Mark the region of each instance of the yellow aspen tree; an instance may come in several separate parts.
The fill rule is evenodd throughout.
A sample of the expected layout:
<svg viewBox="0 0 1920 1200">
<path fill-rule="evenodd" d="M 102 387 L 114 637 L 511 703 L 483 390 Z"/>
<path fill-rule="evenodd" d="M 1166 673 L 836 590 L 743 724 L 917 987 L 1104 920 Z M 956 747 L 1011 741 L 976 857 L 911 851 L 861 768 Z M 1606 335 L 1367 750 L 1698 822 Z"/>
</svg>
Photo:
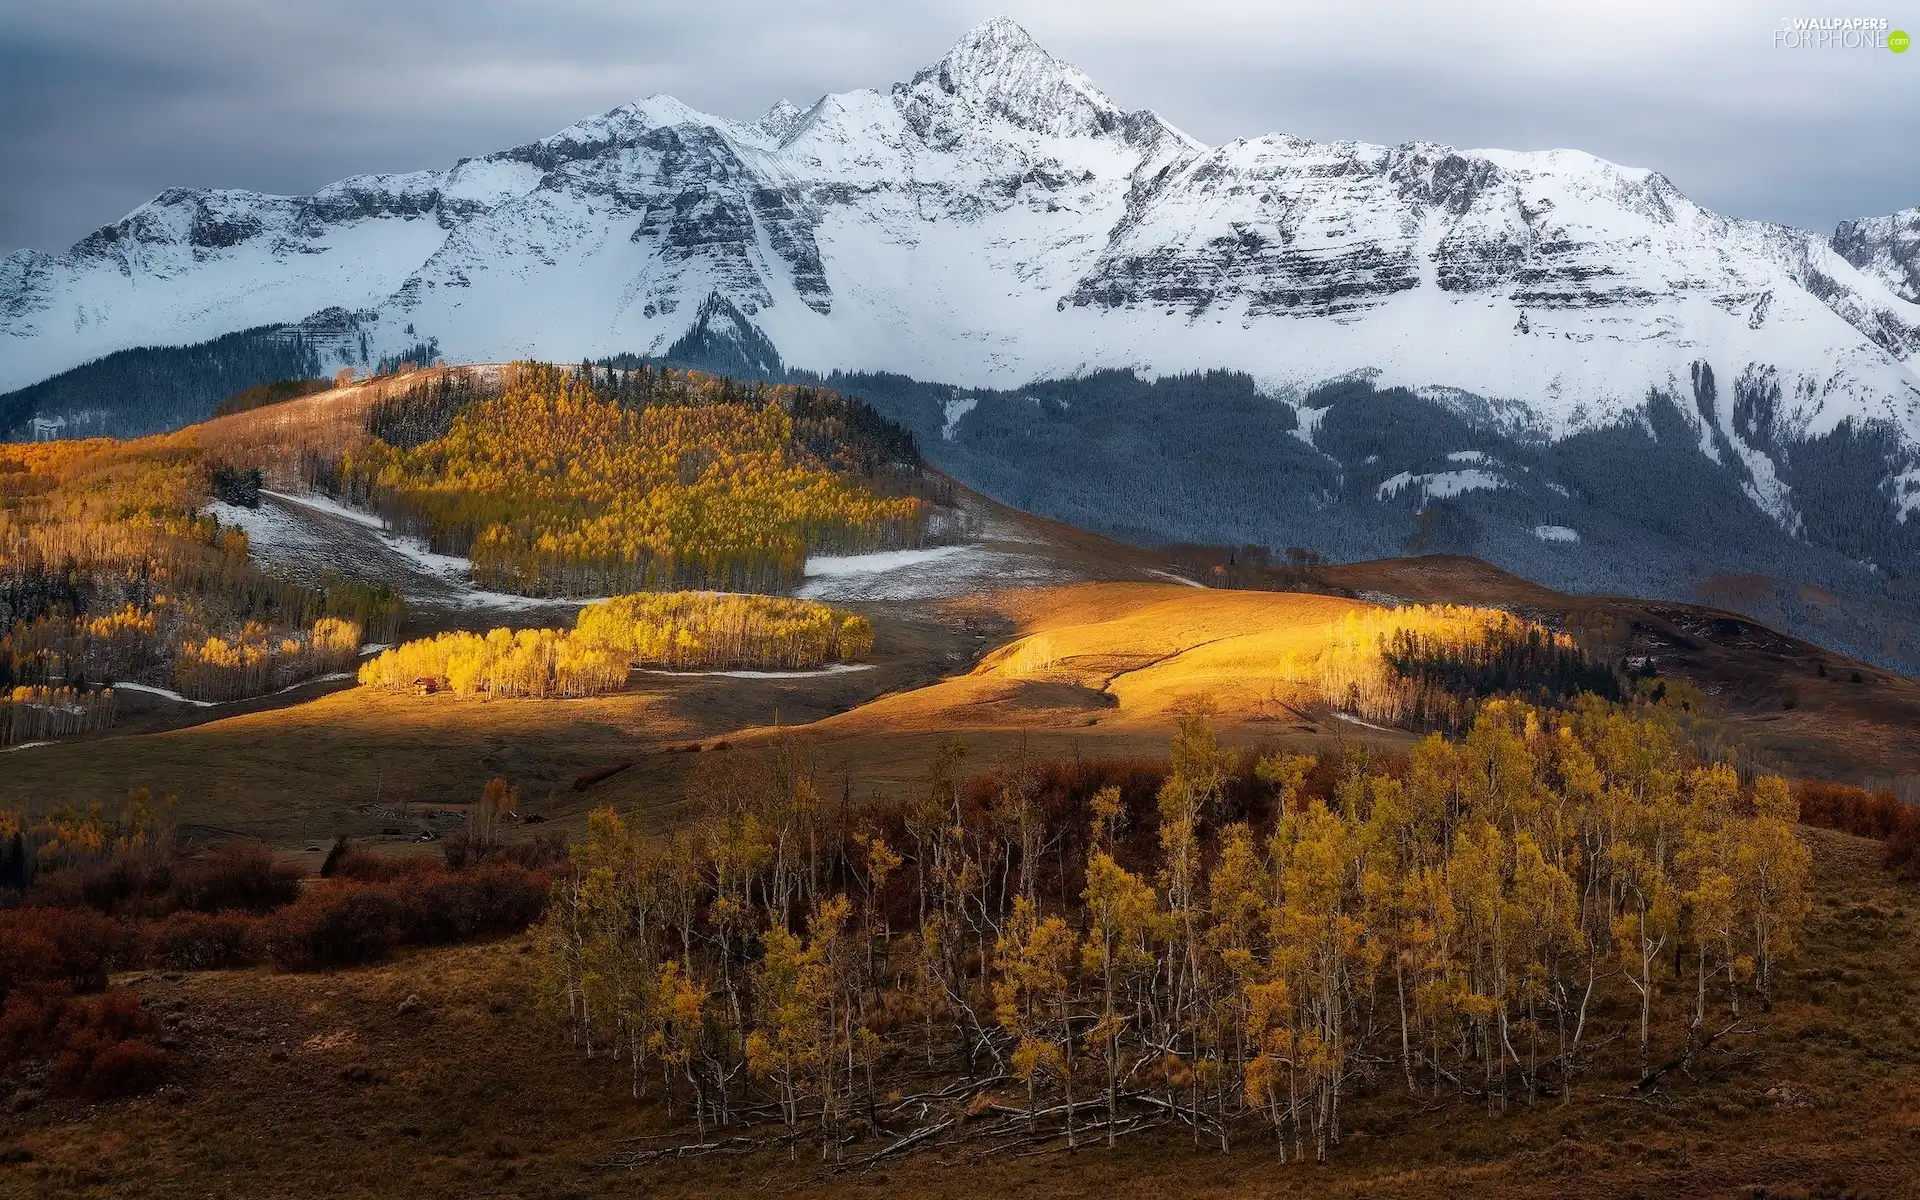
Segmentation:
<svg viewBox="0 0 1920 1200">
<path fill-rule="evenodd" d="M 1774 967 L 1778 959 L 1792 951 L 1811 908 L 1811 853 L 1797 835 L 1798 803 L 1785 779 L 1768 775 L 1757 782 L 1754 795 L 1755 815 L 1747 827 L 1737 857 L 1749 935 L 1753 949 L 1755 983 L 1765 1009 L 1772 1011 Z"/>
<path fill-rule="evenodd" d="M 1074 1137 L 1073 1126 L 1071 998 L 1078 957 L 1078 940 L 1064 920 L 1056 916 L 1041 919 L 1033 902 L 1016 895 L 1006 928 L 996 944 L 994 955 L 995 980 L 992 987 L 997 1021 L 1016 1044 L 1011 1060 L 1014 1075 L 1027 1085 L 1029 1122 L 1034 1119 L 1038 1081 L 1050 1076 L 1060 1084 L 1067 1103 L 1067 1135 L 1071 1146 Z"/>
<path fill-rule="evenodd" d="M 1740 789 L 1737 775 L 1730 765 L 1720 764 L 1687 772 L 1688 801 L 1681 847 L 1675 862 L 1686 933 L 1692 943 L 1695 974 L 1695 995 L 1688 1031 L 1689 1046 L 1700 1040 L 1706 1019 L 1709 989 L 1715 977 L 1726 975 L 1730 1006 L 1737 1017 L 1741 961 L 1734 953 L 1736 916 L 1734 871 L 1742 823 L 1735 814 Z"/>
<path fill-rule="evenodd" d="M 763 935 L 764 956 L 756 981 L 756 1026 L 746 1040 L 747 1059 L 752 1076 L 774 1083 L 782 1116 L 791 1134 L 799 1127 L 801 1088 L 813 1077 L 821 1051 L 820 1032 L 815 1011 L 798 990 L 804 959 L 802 941 L 783 927 L 774 926 Z"/>
<path fill-rule="evenodd" d="M 1083 952 L 1084 967 L 1100 988 L 1100 1019 L 1084 1038 L 1088 1047 L 1099 1054 L 1104 1071 L 1107 1106 L 1107 1141 L 1113 1143 L 1117 1114 L 1120 1062 L 1125 1031 L 1137 1017 L 1120 1004 L 1139 974 L 1153 967 L 1152 947 L 1161 915 L 1151 886 L 1118 865 L 1107 850 L 1095 850 L 1088 860 L 1083 900 L 1086 905 L 1087 932 Z M 1109 790 L 1117 806 L 1118 788 Z"/>
<path fill-rule="evenodd" d="M 680 961 L 670 959 L 662 965 L 657 991 L 661 1001 L 659 1026 L 652 1036 L 664 1071 L 679 1069 L 694 1091 L 694 1108 L 700 1141 L 704 1144 L 707 1130 L 707 1109 L 705 1089 L 699 1063 L 705 1035 L 705 1009 L 710 993 L 693 978 Z M 672 1095 L 669 1076 L 668 1101 L 670 1116 Z"/>
<path fill-rule="evenodd" d="M 1284 819 L 1276 836 L 1275 871 L 1283 895 L 1271 929 L 1274 962 L 1303 1018 L 1296 1027 L 1295 1050 L 1305 1069 L 1309 1117 L 1314 1133 L 1316 1160 L 1322 1162 L 1340 1137 L 1341 1099 L 1349 1068 L 1349 1034 L 1357 997 L 1370 994 L 1382 955 L 1364 923 L 1363 891 L 1356 864 L 1363 862 L 1364 829 L 1318 805 L 1308 805 Z"/>
<path fill-rule="evenodd" d="M 846 896 L 838 894 L 821 899 L 809 918 L 807 944 L 801 958 L 795 986 L 801 1000 L 813 1015 L 820 1049 L 815 1061 L 821 1105 L 822 1158 L 838 1145 L 837 1134 L 849 1101 L 857 1051 L 856 1011 L 858 990 L 857 955 L 847 931 L 852 905 Z"/>
<path fill-rule="evenodd" d="M 1664 950 L 1676 937 L 1677 901 L 1669 874 L 1648 848 L 1626 841 L 1615 843 L 1609 853 L 1621 890 L 1621 905 L 1610 927 L 1622 973 L 1639 997 L 1639 1060 L 1643 1076 L 1650 1062 L 1651 1015 L 1658 988 L 1657 968 Z"/>
<path fill-rule="evenodd" d="M 1580 984 L 1568 974 L 1585 960 L 1586 939 L 1579 922 L 1579 903 L 1574 879 L 1547 858 L 1531 833 L 1521 832 L 1513 843 L 1511 879 L 1505 921 L 1514 953 L 1513 978 L 1518 990 L 1517 1000 L 1524 1012 L 1523 1031 L 1530 1045 L 1523 1080 L 1529 1104 L 1538 1090 L 1539 1068 L 1538 1040 L 1543 1024 L 1542 1009 L 1550 1010 L 1556 1018 L 1556 1054 L 1564 1103 L 1570 1092 L 1573 1062 L 1578 1049 L 1576 1032 L 1567 1029 L 1567 1013 L 1575 1008 L 1571 993 Z"/>
</svg>

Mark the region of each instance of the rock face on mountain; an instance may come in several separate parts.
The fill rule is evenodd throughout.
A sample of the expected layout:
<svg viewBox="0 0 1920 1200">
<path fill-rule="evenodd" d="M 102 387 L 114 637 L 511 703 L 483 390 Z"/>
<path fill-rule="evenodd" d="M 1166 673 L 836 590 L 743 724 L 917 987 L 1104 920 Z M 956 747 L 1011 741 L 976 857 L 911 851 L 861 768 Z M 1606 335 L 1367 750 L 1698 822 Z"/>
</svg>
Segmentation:
<svg viewBox="0 0 1920 1200">
<path fill-rule="evenodd" d="M 1910 302 L 1920 303 L 1920 206 L 1889 215 L 1841 223 L 1833 238 L 1834 249 L 1857 268 L 1886 282 L 1897 295 Z"/>
<path fill-rule="evenodd" d="M 1529 445 L 1630 425 L 1654 432 L 1649 398 L 1666 397 L 1699 458 L 1737 479 L 1740 493 L 1790 537 L 1823 537 L 1803 511 L 1814 444 L 1842 458 L 1864 522 L 1904 526 L 1920 491 L 1920 210 L 1846 224 L 1831 240 L 1786 226 L 1724 218 L 1691 202 L 1661 175 L 1571 151 L 1523 152 L 1317 142 L 1277 134 L 1206 148 L 1149 111 L 1127 111 L 1005 19 L 972 30 L 938 62 L 888 90 L 826 95 L 805 109 L 783 102 L 752 123 L 717 119 L 661 95 L 619 108 L 534 143 L 430 172 L 352 178 L 302 198 L 174 189 L 58 256 L 19 251 L 0 262 L 0 388 L 17 388 L 118 349 L 191 343 L 262 325 L 302 332 L 328 368 L 401 353 L 430 339 L 452 360 L 651 354 L 706 340 L 717 316 L 787 367 L 892 373 L 971 388 L 1005 388 L 1116 367 L 1152 376 L 1223 367 L 1246 373 L 1312 437 L 1312 389 L 1351 379 L 1407 393 Z"/>
</svg>

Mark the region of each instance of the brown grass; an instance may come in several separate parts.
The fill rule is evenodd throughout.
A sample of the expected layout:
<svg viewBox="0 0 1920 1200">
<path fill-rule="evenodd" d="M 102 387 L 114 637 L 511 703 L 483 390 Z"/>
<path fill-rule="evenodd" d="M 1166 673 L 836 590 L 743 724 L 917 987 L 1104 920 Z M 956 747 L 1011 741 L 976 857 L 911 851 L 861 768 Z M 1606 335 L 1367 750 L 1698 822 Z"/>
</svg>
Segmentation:
<svg viewBox="0 0 1920 1200">
<path fill-rule="evenodd" d="M 1099 1197 L 1215 1196 L 1600 1197 L 1908 1196 L 1920 1161 L 1920 1018 L 1911 1001 L 1920 980 L 1920 892 L 1879 871 L 1877 846 L 1848 836 L 1809 830 L 1822 894 L 1801 955 L 1762 1030 L 1675 1084 L 1668 1105 L 1627 1100 L 1627 1081 L 1603 1069 L 1568 1109 L 1549 1104 L 1495 1118 L 1472 1104 L 1443 1099 L 1413 1114 L 1400 1096 L 1361 1097 L 1352 1111 L 1355 1130 L 1327 1168 L 1276 1164 L 1262 1140 L 1248 1137 L 1224 1157 L 1176 1133 L 1144 1134 L 1117 1147 L 970 1161 L 955 1151 L 886 1164 L 870 1175 L 822 1176 L 811 1153 L 709 1158 L 624 1173 L 595 1165 L 663 1125 L 659 1103 L 629 1099 L 624 1064 L 585 1063 L 532 1008 L 523 941 L 417 953 L 384 966 L 298 977 L 256 970 L 123 978 L 164 1021 L 176 1079 L 153 1097 L 88 1108 L 78 1101 L 45 1101 L 9 1119 L 0 1148 L 0 1196 L 603 1196 L 707 1197 L 730 1194 Z M 1626 1018 L 1603 1013 L 1608 1030 Z"/>
</svg>

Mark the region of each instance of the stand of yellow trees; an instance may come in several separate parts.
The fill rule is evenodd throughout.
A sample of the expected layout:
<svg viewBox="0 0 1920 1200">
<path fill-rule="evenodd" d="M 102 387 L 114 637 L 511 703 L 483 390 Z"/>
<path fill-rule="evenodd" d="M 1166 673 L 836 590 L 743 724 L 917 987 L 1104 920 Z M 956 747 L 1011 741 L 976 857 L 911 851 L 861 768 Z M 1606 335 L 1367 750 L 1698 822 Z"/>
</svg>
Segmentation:
<svg viewBox="0 0 1920 1200">
<path fill-rule="evenodd" d="M 1449 605 L 1413 605 L 1375 608 L 1348 614 L 1329 630 L 1323 647 L 1300 677 L 1312 683 L 1326 702 L 1373 722 L 1410 729 L 1457 729 L 1470 720 L 1474 696 L 1515 693 L 1554 703 L 1583 691 L 1618 699 L 1619 683 L 1607 666 L 1590 659 L 1571 637 L 1497 609 Z"/>
<path fill-rule="evenodd" d="M 423 685 L 464 696 L 482 694 L 497 697 L 590 696 L 620 689 L 634 664 L 690 669 L 733 667 L 797 669 L 864 660 L 872 647 L 872 630 L 865 618 L 815 602 L 763 596 L 690 592 L 620 596 L 582 608 L 573 630 L 494 630 L 484 636 L 458 631 L 412 642 L 385 652 L 362 666 L 360 683 L 397 692 Z"/>
<path fill-rule="evenodd" d="M 80 689 L 40 685 L 15 687 L 9 692 L 0 692 L 0 747 L 111 728 L 116 714 L 114 696 L 111 689 Z"/>
<path fill-rule="evenodd" d="M 793 669 L 816 668 L 833 662 L 863 662 L 872 649 L 873 635 L 869 622 L 863 617 L 813 601 L 752 595 L 681 592 L 622 596 L 585 607 L 576 619 L 576 635 L 638 663 L 685 669 L 744 667 Z"/>
<path fill-rule="evenodd" d="M 597 390 L 588 375 L 524 362 L 510 370 L 500 393 L 475 400 L 452 413 L 444 433 L 405 449 L 375 437 L 343 459 L 340 490 L 438 551 L 471 558 L 474 581 L 490 588 L 543 597 L 689 588 L 768 592 L 796 583 L 809 551 L 878 549 L 918 544 L 924 516 L 919 500 L 884 498 L 799 445 L 780 388 L 711 397 L 691 375 L 674 388 L 667 376 L 639 407 Z"/>
<path fill-rule="evenodd" d="M 542 929 L 545 1000 L 586 1054 L 627 1060 L 637 1095 L 652 1075 L 705 1139 L 714 1126 L 744 1126 L 726 1144 L 790 1145 L 812 1129 L 826 1156 L 845 1155 L 857 1114 L 881 1113 L 896 1132 L 864 1162 L 939 1138 L 984 1136 L 1100 1141 L 1161 1121 L 1225 1148 L 1233 1136 L 1262 1137 L 1280 1159 L 1324 1160 L 1338 1148 L 1353 1091 L 1403 1092 L 1410 1111 L 1446 1095 L 1489 1108 L 1570 1101 L 1601 1054 L 1635 1063 L 1638 1096 L 1659 1088 L 1765 1006 L 1809 908 L 1810 855 L 1795 834 L 1796 804 L 1780 778 L 1744 786 L 1731 768 L 1692 759 L 1657 708 L 1623 709 L 1590 697 L 1561 712 L 1492 700 L 1458 741 L 1432 735 L 1396 766 L 1275 754 L 1246 765 L 1216 741 L 1202 709 L 1183 718 L 1156 788 L 1084 760 L 1051 775 L 1017 764 L 977 787 L 955 777 L 960 749 L 942 748 L 919 800 L 892 808 L 827 812 L 803 754 L 791 743 L 695 786 L 700 819 L 663 842 L 600 810 Z M 1010 1089 L 1024 1099 L 995 1117 L 990 1093 Z"/>
<path fill-rule="evenodd" d="M 122 443 L 104 439 L 0 447 L 0 686 L 73 690 L 88 698 L 74 701 L 95 715 L 112 707 L 94 687 L 112 681 L 170 683 L 194 699 L 230 700 L 274 690 L 309 676 L 351 667 L 363 632 L 391 638 L 401 615 L 399 598 L 384 586 L 342 581 L 320 589 L 268 576 L 249 560 L 246 534 L 199 512 L 209 498 L 210 467 L 189 432 Z M 65 733 L 97 728 L 106 717 L 91 716 Z"/>
<path fill-rule="evenodd" d="M 175 683 L 181 693 L 195 699 L 222 701 L 261 695 L 313 677 L 347 671 L 357 662 L 362 628 L 354 622 L 324 616 L 308 630 L 279 636 L 261 624 L 249 623 L 233 639 L 212 636 L 180 646 L 173 663 Z"/>
</svg>

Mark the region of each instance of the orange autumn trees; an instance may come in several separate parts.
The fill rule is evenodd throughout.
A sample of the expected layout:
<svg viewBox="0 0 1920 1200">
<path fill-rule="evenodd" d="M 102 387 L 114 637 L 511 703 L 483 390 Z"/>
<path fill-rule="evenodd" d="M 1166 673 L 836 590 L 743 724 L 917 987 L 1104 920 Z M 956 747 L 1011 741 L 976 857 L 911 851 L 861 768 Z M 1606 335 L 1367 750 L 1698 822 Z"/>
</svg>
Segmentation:
<svg viewBox="0 0 1920 1200">
<path fill-rule="evenodd" d="M 399 597 L 380 585 L 342 582 L 319 588 L 269 576 L 249 559 L 246 535 L 204 512 L 214 469 L 189 431 L 123 443 L 105 439 L 0 447 L 0 689 L 28 689 L 12 701 L 11 721 L 0 721 L 0 741 L 90 730 L 111 722 L 113 708 L 99 686 L 117 680 L 175 687 L 194 699 L 221 700 L 255 694 L 349 665 L 365 632 L 390 636 L 399 619 Z M 58 713 L 84 709 L 85 721 L 63 722 Z"/>
<path fill-rule="evenodd" d="M 1237 1132 L 1258 1133 L 1288 1159 L 1322 1160 L 1338 1152 L 1355 1092 L 1421 1106 L 1443 1096 L 1488 1109 L 1571 1101 L 1578 1089 L 1657 1090 L 1770 1002 L 1780 963 L 1807 917 L 1811 859 L 1795 833 L 1793 794 L 1776 778 L 1744 784 L 1729 766 L 1697 760 L 1659 708 L 1622 709 L 1589 696 L 1563 712 L 1489 700 L 1462 738 L 1428 737 L 1403 761 L 1269 754 L 1247 763 L 1218 744 L 1199 705 L 1179 723 L 1168 765 L 1011 762 L 986 779 L 956 782 L 951 749 L 932 763 L 923 801 L 823 815 L 803 754 L 777 748 L 765 766 L 695 784 L 695 823 L 666 843 L 641 836 L 609 812 L 596 815 L 575 883 L 557 887 L 547 923 L 547 991 L 582 1043 L 619 1056 L 636 1046 L 678 1047 L 672 1069 L 709 1125 L 777 1113 L 784 1145 L 815 1124 L 825 1154 L 846 1154 L 851 1112 L 890 1114 L 891 1141 L 862 1162 L 954 1133 L 965 1114 L 969 1138 L 1106 1140 L 1164 1121 L 1226 1149 Z M 681 995 L 681 1012 L 600 1000 L 609 978 L 633 996 Z M 1592 1071 L 1597 1058 L 1631 1072 L 1619 1086 Z M 811 848 L 804 872 L 784 867 L 799 844 Z M 873 884 L 869 863 L 897 861 Z M 636 1020 L 645 1035 L 611 1035 Z"/>
<path fill-rule="evenodd" d="M 538 364 L 516 364 L 499 390 L 449 412 L 439 435 L 403 448 L 376 437 L 342 461 L 342 490 L 437 551 L 471 557 L 475 581 L 494 589 L 553 596 L 693 588 L 766 592 L 797 582 L 809 551 L 866 550 L 918 544 L 924 516 L 918 500 L 883 498 L 796 436 L 793 389 L 708 388 L 711 376 L 647 372 L 648 391 L 622 390 L 623 376 L 600 388 L 595 375 Z"/>
<path fill-rule="evenodd" d="M 576 618 L 576 635 L 638 663 L 685 668 L 756 667 L 792 669 L 815 668 L 834 662 L 863 662 L 872 650 L 872 625 L 863 617 L 811 600 L 698 592 L 619 596 L 584 607 Z"/>
<path fill-rule="evenodd" d="M 731 667 L 797 669 L 864 660 L 872 647 L 872 630 L 865 618 L 813 601 L 761 596 L 706 593 L 667 593 L 616 597 L 582 608 L 573 630 L 495 630 L 485 636 L 457 631 L 411 642 L 384 652 L 361 667 L 360 682 L 388 690 L 408 690 L 424 679 L 462 696 L 484 694 L 496 697 L 588 696 L 616 690 L 624 684 L 631 664 L 687 669 Z"/>
</svg>

